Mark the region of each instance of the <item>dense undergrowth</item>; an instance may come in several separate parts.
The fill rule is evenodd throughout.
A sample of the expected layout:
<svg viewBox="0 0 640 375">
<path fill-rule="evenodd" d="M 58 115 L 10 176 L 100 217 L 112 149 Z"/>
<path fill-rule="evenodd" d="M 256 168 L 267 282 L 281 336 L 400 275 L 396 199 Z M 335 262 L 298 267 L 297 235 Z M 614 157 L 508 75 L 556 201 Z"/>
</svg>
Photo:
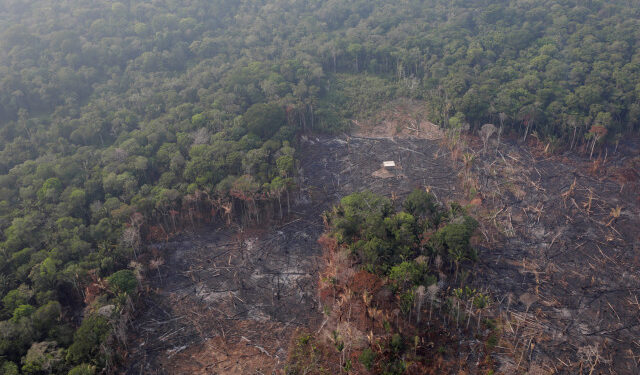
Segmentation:
<svg viewBox="0 0 640 375">
<path fill-rule="evenodd" d="M 330 213 L 326 214 L 326 221 L 332 230 L 331 234 L 340 245 L 345 245 L 362 263 L 364 270 L 388 277 L 394 281 L 397 290 L 407 290 L 417 285 L 434 283 L 437 279 L 431 279 L 427 271 L 430 263 L 435 262 L 434 258 L 440 258 L 439 262 L 448 262 L 450 266 L 456 265 L 465 260 L 473 260 L 476 256 L 469 241 L 478 223 L 465 213 L 460 205 L 453 203 L 448 211 L 443 210 L 432 195 L 422 190 L 414 190 L 403 203 L 403 210 L 396 212 L 390 199 L 367 192 L 355 193 L 342 199 L 339 205 Z M 422 259 L 416 260 L 421 255 Z"/>
<path fill-rule="evenodd" d="M 296 133 L 303 131 L 336 132 L 346 129 L 351 118 L 370 115 L 391 99 L 402 97 L 425 100 L 432 121 L 457 129 L 473 128 L 490 121 L 517 134 L 534 133 L 554 146 L 585 149 L 620 140 L 622 134 L 638 132 L 639 105 L 638 1 L 422 1 L 200 1 L 32 1 L 4 0 L 0 2 L 0 301 L 0 367 L 4 373 L 76 373 L 111 371 L 124 354 L 115 349 L 123 339 L 127 317 L 145 276 L 158 265 L 138 258 L 147 243 L 211 220 L 262 223 L 282 217 L 290 204 L 289 194 L 296 186 Z M 412 226 L 427 225 L 410 211 L 383 220 L 399 238 L 361 238 L 351 246 L 371 271 L 391 277 L 395 266 L 421 270 L 410 242 Z M 441 258 L 456 268 L 455 257 L 472 256 L 456 247 L 450 255 L 447 243 L 461 234 L 452 229 L 422 240 L 442 247 Z M 396 283 L 400 291 L 408 288 L 409 280 Z M 354 234 L 344 227 L 346 241 Z"/>
<path fill-rule="evenodd" d="M 293 341 L 287 374 L 315 374 L 344 372 L 348 373 L 417 374 L 450 372 L 468 368 L 469 364 L 459 362 L 460 353 L 467 353 L 468 349 L 462 342 L 473 340 L 484 342 L 484 355 L 477 357 L 487 371 L 492 369 L 492 362 L 489 355 L 498 338 L 499 330 L 495 322 L 482 314 L 492 301 L 490 297 L 468 286 L 469 271 L 477 255 L 470 243 L 478 224 L 456 201 L 445 206 L 437 202 L 434 196 L 423 190 L 414 190 L 399 207 L 388 199 L 369 192 L 355 193 L 344 198 L 332 211 L 325 213 L 327 232 L 320 241 L 326 250 L 327 268 L 323 274 L 321 294 L 325 307 L 326 321 L 317 333 L 300 333 Z"/>
</svg>

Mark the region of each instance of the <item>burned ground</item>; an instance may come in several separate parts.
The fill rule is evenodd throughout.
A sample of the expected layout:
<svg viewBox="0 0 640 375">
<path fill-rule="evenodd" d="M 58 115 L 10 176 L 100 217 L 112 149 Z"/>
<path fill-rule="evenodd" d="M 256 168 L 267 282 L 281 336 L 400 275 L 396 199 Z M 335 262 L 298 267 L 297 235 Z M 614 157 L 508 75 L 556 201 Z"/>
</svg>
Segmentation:
<svg viewBox="0 0 640 375">
<path fill-rule="evenodd" d="M 483 152 L 478 144 L 473 169 L 477 188 L 484 199 L 482 214 L 487 247 L 481 254 L 476 283 L 492 289 L 505 323 L 505 336 L 502 343 L 505 356 L 502 373 L 516 373 L 527 371 L 534 373 L 590 374 L 594 373 L 637 374 L 640 349 L 640 306 L 637 299 L 640 291 L 639 255 L 640 217 L 638 180 L 620 180 L 619 175 L 628 169 L 629 156 L 637 155 L 637 144 L 611 158 L 607 163 L 593 162 L 574 156 L 547 155 L 534 147 L 523 148 L 513 144 L 504 144 L 496 151 Z"/>
<path fill-rule="evenodd" d="M 292 207 L 292 212 L 283 222 L 264 229 L 249 229 L 237 230 L 210 228 L 179 236 L 166 243 L 154 245 L 155 251 L 164 262 L 156 271 L 150 272 L 153 293 L 145 297 L 144 306 L 134 324 L 128 362 L 128 373 L 169 374 L 187 373 L 202 374 L 247 374 L 272 373 L 283 368 L 288 344 L 292 333 L 298 327 L 312 328 L 320 324 L 323 313 L 316 296 L 321 253 L 317 240 L 324 229 L 320 215 L 342 197 L 355 191 L 370 190 L 394 199 L 402 197 L 415 188 L 429 187 L 441 200 L 455 192 L 450 183 L 456 178 L 448 157 L 436 141 L 421 139 L 394 140 L 343 136 L 304 138 L 300 178 L 301 190 Z M 398 165 L 384 178 L 373 176 L 384 160 L 394 160 Z"/>
<path fill-rule="evenodd" d="M 151 286 L 157 291 L 145 298 L 145 306 L 135 322 L 129 360 L 129 373 L 259 374 L 274 373 L 284 368 L 288 344 L 296 327 L 314 330 L 323 322 L 322 306 L 317 298 L 318 272 L 323 267 L 317 239 L 324 230 L 320 214 L 346 195 L 356 191 L 369 190 L 398 201 L 415 188 L 428 188 L 441 201 L 468 199 L 482 224 L 479 260 L 469 281 L 479 288 L 492 291 L 494 316 L 500 319 L 504 333 L 498 347 L 499 373 L 553 374 L 638 373 L 638 356 L 640 352 L 639 255 L 640 214 L 637 177 L 624 153 L 612 158 L 594 174 L 582 158 L 553 156 L 511 143 L 500 144 L 499 152 L 482 152 L 480 143 L 466 151 L 476 155 L 469 172 L 461 161 L 454 162 L 449 150 L 437 140 L 420 137 L 370 138 L 363 136 L 303 137 L 298 195 L 288 217 L 267 229 L 236 231 L 212 228 L 181 236 L 156 247 L 166 263 L 152 274 Z M 382 161 L 395 160 L 396 169 L 381 169 Z"/>
</svg>

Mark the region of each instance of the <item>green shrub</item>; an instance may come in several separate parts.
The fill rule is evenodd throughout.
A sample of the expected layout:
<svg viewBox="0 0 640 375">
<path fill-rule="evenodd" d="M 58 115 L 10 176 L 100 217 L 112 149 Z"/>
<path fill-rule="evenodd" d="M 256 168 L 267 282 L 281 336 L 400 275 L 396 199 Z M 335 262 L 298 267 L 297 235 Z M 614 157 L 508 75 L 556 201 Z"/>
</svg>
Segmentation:
<svg viewBox="0 0 640 375">
<path fill-rule="evenodd" d="M 3 297 L 2 302 L 8 314 L 12 314 L 15 309 L 21 305 L 26 305 L 31 298 L 33 294 L 31 291 L 23 287 L 21 287 L 10 291 Z"/>
<path fill-rule="evenodd" d="M 111 329 L 111 325 L 106 318 L 100 315 L 90 315 L 83 320 L 81 325 L 75 333 L 73 344 L 69 347 L 66 358 L 68 362 L 75 364 L 87 361 L 96 364 L 101 364 L 102 361 L 99 355 L 100 351 L 100 346 L 107 338 Z"/>
<path fill-rule="evenodd" d="M 19 370 L 18 366 L 14 363 L 10 361 L 8 361 L 3 363 L 0 367 L 0 373 L 4 375 L 19 375 Z"/>
<path fill-rule="evenodd" d="M 30 374 L 37 375 L 47 373 L 60 373 L 64 366 L 64 349 L 57 347 L 57 343 L 52 341 L 45 341 L 43 342 L 33 343 L 25 356 L 22 360 L 23 365 L 22 370 L 23 374 Z"/>
<path fill-rule="evenodd" d="M 85 363 L 82 364 L 77 366 L 72 369 L 68 372 L 68 375 L 94 375 L 95 373 L 96 368 L 95 367 Z"/>
<path fill-rule="evenodd" d="M 16 322 L 21 318 L 30 316 L 35 310 L 36 309 L 32 306 L 27 304 L 25 305 L 21 305 L 14 309 L 13 314 L 11 321 Z"/>
<path fill-rule="evenodd" d="M 475 259 L 475 253 L 470 245 L 470 240 L 478 225 L 477 221 L 469 216 L 464 216 L 440 229 L 436 234 L 435 239 L 438 247 L 452 260 L 456 262 L 466 259 Z"/>
<path fill-rule="evenodd" d="M 367 370 L 371 370 L 375 362 L 376 355 L 375 354 L 370 348 L 365 348 L 359 357 L 359 361 L 364 365 Z"/>
<path fill-rule="evenodd" d="M 404 344 L 403 339 L 401 335 L 397 333 L 396 333 L 392 335 L 390 346 L 394 353 L 398 354 L 402 352 L 404 348 Z"/>
<path fill-rule="evenodd" d="M 137 287 L 138 283 L 134 273 L 130 270 L 125 269 L 116 272 L 107 278 L 108 283 L 114 292 L 119 293 L 126 293 L 132 295 L 135 291 Z"/>
<path fill-rule="evenodd" d="M 368 191 L 359 193 L 355 193 L 342 198 L 340 205 L 335 208 L 331 217 L 334 228 L 334 233 L 339 241 L 349 241 L 355 236 L 369 239 L 377 237 L 381 238 L 385 237 L 384 218 L 392 212 L 392 206 L 390 201 L 386 198 L 377 195 Z"/>
<path fill-rule="evenodd" d="M 384 223 L 389 236 L 392 238 L 397 246 L 413 246 L 417 243 L 416 228 L 416 221 L 413 215 L 405 212 L 399 212 L 392 216 L 384 219 Z"/>
<path fill-rule="evenodd" d="M 425 268 L 421 265 L 414 261 L 406 261 L 392 267 L 389 273 L 389 278 L 397 290 L 406 290 L 421 282 L 426 272 Z"/>
<path fill-rule="evenodd" d="M 276 133 L 285 123 L 285 113 L 282 107 L 277 104 L 260 103 L 252 105 L 243 116 L 247 129 L 251 132 L 259 136 L 263 139 L 268 139 Z"/>
<path fill-rule="evenodd" d="M 437 206 L 434 195 L 420 189 L 416 189 L 408 195 L 403 204 L 403 208 L 414 216 L 419 217 L 432 217 L 437 211 Z"/>
</svg>

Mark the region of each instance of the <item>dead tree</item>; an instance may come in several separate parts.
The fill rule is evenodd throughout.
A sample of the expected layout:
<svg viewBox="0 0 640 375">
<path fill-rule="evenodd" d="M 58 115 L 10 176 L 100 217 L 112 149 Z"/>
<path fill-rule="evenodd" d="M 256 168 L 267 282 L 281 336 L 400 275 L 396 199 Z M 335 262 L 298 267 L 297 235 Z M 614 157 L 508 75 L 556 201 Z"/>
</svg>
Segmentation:
<svg viewBox="0 0 640 375">
<path fill-rule="evenodd" d="M 496 127 L 492 124 L 485 124 L 481 127 L 480 134 L 481 135 L 483 142 L 483 155 L 486 149 L 487 143 L 490 137 L 496 132 Z"/>
</svg>

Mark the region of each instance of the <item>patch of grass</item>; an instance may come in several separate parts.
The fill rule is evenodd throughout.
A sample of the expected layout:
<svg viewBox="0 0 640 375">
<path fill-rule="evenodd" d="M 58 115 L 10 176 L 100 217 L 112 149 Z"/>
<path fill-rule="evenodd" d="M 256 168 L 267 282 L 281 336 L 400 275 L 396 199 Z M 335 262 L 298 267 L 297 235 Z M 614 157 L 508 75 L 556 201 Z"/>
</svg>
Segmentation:
<svg viewBox="0 0 640 375">
<path fill-rule="evenodd" d="M 342 352 L 342 351 L 344 348 L 344 343 L 340 335 L 337 330 L 334 330 L 333 333 L 333 338 L 335 347 L 338 352 Z"/>
<path fill-rule="evenodd" d="M 477 189 L 475 187 L 471 186 L 469 189 L 468 195 L 468 199 L 471 200 L 472 200 L 477 197 L 478 193 Z"/>
</svg>

